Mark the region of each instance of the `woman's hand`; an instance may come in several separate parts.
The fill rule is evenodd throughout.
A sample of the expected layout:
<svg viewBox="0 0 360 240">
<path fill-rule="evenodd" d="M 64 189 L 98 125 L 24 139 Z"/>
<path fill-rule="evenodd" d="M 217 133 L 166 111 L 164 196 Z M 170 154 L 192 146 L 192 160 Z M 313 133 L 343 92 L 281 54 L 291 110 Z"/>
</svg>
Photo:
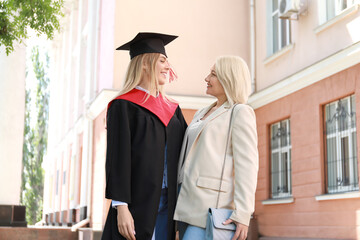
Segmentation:
<svg viewBox="0 0 360 240">
<path fill-rule="evenodd" d="M 233 240 L 245 240 L 247 238 L 248 230 L 248 226 L 245 225 L 232 220 L 232 219 L 229 218 L 222 224 L 226 225 L 232 223 L 236 224 L 236 230 L 234 235 L 232 239 Z"/>
<path fill-rule="evenodd" d="M 117 207 L 117 218 L 118 230 L 120 234 L 128 240 L 136 240 L 135 235 L 135 230 L 134 221 L 132 216 L 129 210 L 127 205 L 120 205 L 118 206 Z"/>
</svg>

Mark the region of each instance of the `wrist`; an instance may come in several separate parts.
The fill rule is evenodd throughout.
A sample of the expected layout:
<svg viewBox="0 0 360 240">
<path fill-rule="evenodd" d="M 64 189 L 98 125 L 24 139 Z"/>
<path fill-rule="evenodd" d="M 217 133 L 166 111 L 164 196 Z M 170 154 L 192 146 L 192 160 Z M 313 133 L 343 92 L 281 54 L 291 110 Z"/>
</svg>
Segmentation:
<svg viewBox="0 0 360 240">
<path fill-rule="evenodd" d="M 128 209 L 128 205 L 117 205 L 113 207 L 117 208 L 115 209 Z"/>
</svg>

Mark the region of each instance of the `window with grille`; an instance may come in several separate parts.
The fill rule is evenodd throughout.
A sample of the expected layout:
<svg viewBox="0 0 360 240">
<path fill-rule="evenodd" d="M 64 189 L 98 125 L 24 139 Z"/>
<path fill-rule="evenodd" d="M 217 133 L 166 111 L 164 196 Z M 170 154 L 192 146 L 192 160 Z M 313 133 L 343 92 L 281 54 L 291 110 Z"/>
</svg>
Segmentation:
<svg viewBox="0 0 360 240">
<path fill-rule="evenodd" d="M 271 3 L 268 6 L 268 31 L 269 29 L 268 34 L 268 56 L 272 55 L 286 46 L 290 44 L 290 21 L 287 19 L 280 19 L 279 16 L 279 0 L 272 0 L 267 3 Z"/>
<path fill-rule="evenodd" d="M 324 134 L 326 145 L 326 163 L 327 185 L 327 192 L 332 193 L 354 191 L 359 189 L 358 180 L 357 153 L 356 131 L 355 96 L 353 95 L 325 105 L 324 110 L 325 129 Z"/>
<path fill-rule="evenodd" d="M 271 198 L 278 198 L 287 197 L 292 195 L 291 176 L 291 142 L 290 125 L 290 121 L 291 120 L 287 119 L 271 125 L 270 127 L 271 145 Z"/>
<path fill-rule="evenodd" d="M 326 0 L 326 14 L 327 20 L 329 20 L 340 14 L 343 10 L 352 6 L 356 3 L 357 0 Z"/>
</svg>

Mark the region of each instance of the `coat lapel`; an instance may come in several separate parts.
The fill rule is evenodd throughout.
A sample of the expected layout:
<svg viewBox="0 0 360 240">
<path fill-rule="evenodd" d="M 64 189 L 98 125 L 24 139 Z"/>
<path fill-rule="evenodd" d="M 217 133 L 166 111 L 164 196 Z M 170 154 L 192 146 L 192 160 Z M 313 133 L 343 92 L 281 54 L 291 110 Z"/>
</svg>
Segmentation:
<svg viewBox="0 0 360 240">
<path fill-rule="evenodd" d="M 194 146 L 198 140 L 200 134 L 209 122 L 210 122 L 229 110 L 231 105 L 227 102 L 224 103 L 224 104 L 206 118 L 201 128 L 197 128 L 196 131 L 196 136 L 194 141 L 192 145 L 190 148 L 187 156 L 190 156 Z M 180 154 L 179 169 L 179 179 L 181 183 L 182 181 L 182 177 L 184 164 L 186 160 L 187 159 L 184 159 L 186 151 L 187 140 L 184 139 L 185 147 L 183 143 L 183 146 Z M 216 103 L 216 102 L 203 109 L 192 121 L 192 123 L 200 120 Z M 187 128 L 185 135 L 187 134 L 188 129 Z M 191 127 L 191 123 L 188 128 Z"/>
<path fill-rule="evenodd" d="M 196 135 L 194 143 L 196 142 L 200 134 L 209 122 L 210 122 L 221 115 L 226 112 L 230 109 L 230 104 L 227 102 L 225 102 L 225 103 L 211 114 L 204 120 L 203 119 L 204 123 L 202 126 L 202 127 L 197 129 Z M 203 110 L 197 117 L 196 121 L 200 120 L 216 103 L 213 103 L 213 104 Z"/>
</svg>

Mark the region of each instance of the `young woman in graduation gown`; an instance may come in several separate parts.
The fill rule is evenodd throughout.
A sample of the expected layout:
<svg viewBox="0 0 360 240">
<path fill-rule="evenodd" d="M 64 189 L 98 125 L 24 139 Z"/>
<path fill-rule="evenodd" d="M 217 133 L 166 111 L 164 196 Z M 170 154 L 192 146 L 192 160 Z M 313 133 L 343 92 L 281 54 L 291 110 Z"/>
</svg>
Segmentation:
<svg viewBox="0 0 360 240">
<path fill-rule="evenodd" d="M 173 216 L 176 201 L 178 160 L 184 133 L 187 126 L 178 104 L 163 95 L 162 86 L 168 79 L 169 71 L 173 73 L 167 59 L 164 46 L 176 38 L 175 36 L 153 33 L 139 33 L 134 39 L 118 48 L 117 50 L 130 50 L 131 61 L 129 65 L 123 90 L 118 97 L 109 103 L 107 113 L 107 142 L 106 165 L 106 198 L 112 200 L 103 232 L 102 239 L 128 239 L 147 240 L 154 239 L 158 240 L 175 239 L 175 230 Z"/>
</svg>

